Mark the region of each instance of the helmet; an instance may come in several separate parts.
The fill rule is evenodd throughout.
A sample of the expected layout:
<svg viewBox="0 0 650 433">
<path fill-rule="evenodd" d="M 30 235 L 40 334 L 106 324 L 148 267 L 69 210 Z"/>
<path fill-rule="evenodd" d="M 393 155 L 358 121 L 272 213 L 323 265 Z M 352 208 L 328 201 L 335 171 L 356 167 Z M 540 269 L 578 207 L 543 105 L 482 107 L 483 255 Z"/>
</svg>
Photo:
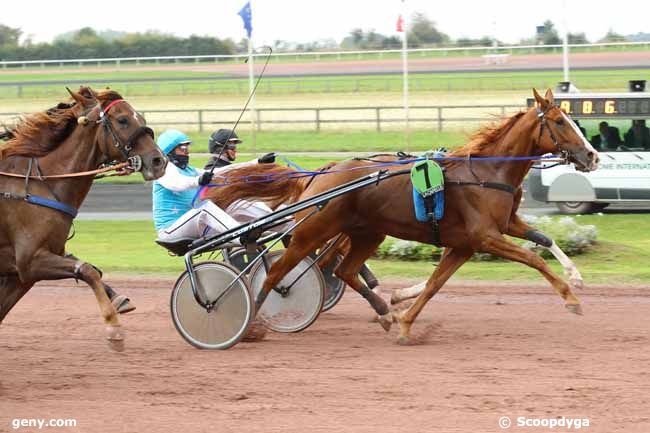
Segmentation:
<svg viewBox="0 0 650 433">
<path fill-rule="evenodd" d="M 167 130 L 158 137 L 157 142 L 158 145 L 164 154 L 166 155 L 173 151 L 177 146 L 183 143 L 190 143 L 191 141 L 187 135 L 177 130 Z"/>
<path fill-rule="evenodd" d="M 235 149 L 237 144 L 243 142 L 240 140 L 235 132 L 229 129 L 219 129 L 211 134 L 208 142 L 209 148 L 209 153 L 219 153 L 228 140 L 228 144 L 225 149 Z"/>
</svg>

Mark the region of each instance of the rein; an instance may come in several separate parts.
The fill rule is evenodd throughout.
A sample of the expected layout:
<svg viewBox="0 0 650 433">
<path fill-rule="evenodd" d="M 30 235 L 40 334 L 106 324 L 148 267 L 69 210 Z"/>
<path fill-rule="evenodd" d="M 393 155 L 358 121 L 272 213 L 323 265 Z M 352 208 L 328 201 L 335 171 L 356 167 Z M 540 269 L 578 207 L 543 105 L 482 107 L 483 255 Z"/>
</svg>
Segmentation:
<svg viewBox="0 0 650 433">
<path fill-rule="evenodd" d="M 406 165 L 428 159 L 420 156 L 419 158 L 398 160 L 398 161 L 381 162 L 374 160 L 378 163 L 370 165 L 345 169 L 329 169 L 325 171 L 320 171 L 298 170 L 291 173 L 285 173 L 241 176 L 237 177 L 229 176 L 214 176 L 214 179 L 222 179 L 222 183 L 210 183 L 208 187 L 215 187 L 224 186 L 239 182 L 248 183 L 266 183 L 284 179 L 310 177 L 337 173 L 371 169 L 375 168 L 379 169 L 392 166 Z M 566 160 L 558 159 L 552 156 L 548 157 L 540 156 L 531 156 L 529 157 L 476 157 L 472 158 L 462 157 L 441 157 L 427 158 L 436 161 L 471 161 L 475 160 L 492 161 L 547 161 L 562 162 Z M 491 182 L 479 182 L 473 183 L 479 185 L 481 184 L 486 185 Z"/>
<path fill-rule="evenodd" d="M 104 167 L 93 170 L 88 171 L 65 174 L 49 175 L 27 175 L 12 173 L 4 172 L 0 171 L 0 175 L 3 176 L 18 178 L 27 178 L 40 180 L 55 179 L 65 178 L 80 177 L 104 173 L 115 170 L 118 170 L 132 166 L 130 162 L 124 162 Z"/>
</svg>

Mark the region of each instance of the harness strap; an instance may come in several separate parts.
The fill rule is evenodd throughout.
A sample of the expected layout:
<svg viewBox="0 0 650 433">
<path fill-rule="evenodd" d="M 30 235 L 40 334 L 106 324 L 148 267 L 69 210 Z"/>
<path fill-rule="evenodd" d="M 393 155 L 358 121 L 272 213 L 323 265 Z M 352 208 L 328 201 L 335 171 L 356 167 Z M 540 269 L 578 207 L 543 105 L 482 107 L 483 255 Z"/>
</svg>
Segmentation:
<svg viewBox="0 0 650 433">
<path fill-rule="evenodd" d="M 74 218 L 78 215 L 78 210 L 71 206 L 61 202 L 43 197 L 29 194 L 24 195 L 8 192 L 2 192 L 0 195 L 0 199 L 7 199 L 24 201 L 31 204 L 45 207 L 62 212 Z"/>
<path fill-rule="evenodd" d="M 432 241 L 435 246 L 440 247 L 441 245 L 440 231 L 439 222 L 435 216 L 435 194 L 433 194 L 424 198 L 425 208 L 431 224 L 432 234 Z"/>
<path fill-rule="evenodd" d="M 43 197 L 29 194 L 24 197 L 25 201 L 31 204 L 37 205 L 50 208 L 64 213 L 74 218 L 79 214 L 77 209 L 71 206 L 61 202 Z"/>
<path fill-rule="evenodd" d="M 516 188 L 510 185 L 501 183 L 491 182 L 475 182 L 455 180 L 446 180 L 446 185 L 463 186 L 469 185 L 472 186 L 478 186 L 486 188 L 494 189 L 506 192 L 514 195 Z"/>
<path fill-rule="evenodd" d="M 304 189 L 305 190 L 309 187 L 314 180 L 316 176 L 317 175 L 313 175 L 307 183 Z M 320 169 L 319 169 L 318 173 L 320 174 L 329 170 L 330 170 L 331 167 L 327 167 L 327 166 Z"/>
</svg>

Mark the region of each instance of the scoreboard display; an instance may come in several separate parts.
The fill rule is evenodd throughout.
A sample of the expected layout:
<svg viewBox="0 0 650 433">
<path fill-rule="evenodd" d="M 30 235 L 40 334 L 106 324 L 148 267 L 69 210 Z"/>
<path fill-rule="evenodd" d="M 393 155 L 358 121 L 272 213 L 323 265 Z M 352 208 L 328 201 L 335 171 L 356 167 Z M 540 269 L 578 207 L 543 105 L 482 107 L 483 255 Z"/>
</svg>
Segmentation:
<svg viewBox="0 0 650 433">
<path fill-rule="evenodd" d="M 595 95 L 577 94 L 559 94 L 555 95 L 555 103 L 568 114 L 575 118 L 606 118 L 610 117 L 633 118 L 650 118 L 650 94 Z M 529 108 L 535 106 L 535 98 L 528 98 L 527 103 Z"/>
</svg>

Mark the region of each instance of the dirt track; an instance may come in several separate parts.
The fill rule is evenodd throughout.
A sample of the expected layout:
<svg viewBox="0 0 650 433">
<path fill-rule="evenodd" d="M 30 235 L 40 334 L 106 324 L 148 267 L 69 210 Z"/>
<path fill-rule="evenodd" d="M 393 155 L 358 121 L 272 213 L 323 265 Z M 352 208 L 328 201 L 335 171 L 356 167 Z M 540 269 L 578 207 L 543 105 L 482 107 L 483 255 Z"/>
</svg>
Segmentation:
<svg viewBox="0 0 650 433">
<path fill-rule="evenodd" d="M 414 328 L 421 344 L 404 348 L 395 344 L 396 328 L 386 335 L 376 323 L 369 323 L 370 309 L 358 295 L 346 294 L 342 302 L 303 333 L 292 335 L 270 334 L 263 343 L 243 343 L 225 352 L 205 352 L 190 347 L 176 334 L 168 313 L 169 280 L 107 280 L 135 299 L 139 309 L 121 321 L 128 331 L 127 352 L 111 353 L 104 342 L 97 307 L 90 289 L 67 282 L 37 286 L 12 311 L 0 328 L 0 431 L 12 431 L 13 418 L 75 418 L 77 428 L 45 428 L 40 431 L 109 432 L 325 432 L 498 432 L 500 416 L 540 418 L 590 418 L 588 432 L 650 432 L 650 287 L 590 287 L 582 293 L 586 316 L 571 316 L 545 285 L 465 285 L 457 283 L 445 288 L 427 307 Z M 576 431 L 572 430 L 512 426 L 508 431 Z M 383 287 L 398 287 L 394 281 Z"/>
<path fill-rule="evenodd" d="M 488 63 L 481 55 L 474 55 L 442 57 L 421 57 L 415 53 L 411 54 L 409 61 L 409 72 L 489 71 L 556 69 L 562 69 L 562 52 L 552 54 L 531 54 L 510 56 L 506 62 L 499 64 Z M 365 74 L 402 73 L 402 62 L 401 58 L 389 59 L 340 60 L 324 58 L 318 61 L 296 62 L 287 61 L 279 63 L 272 62 L 269 66 L 265 76 L 290 76 L 348 74 L 352 73 Z M 178 64 L 149 65 L 145 67 L 136 65 L 122 65 L 118 68 L 114 66 L 92 66 L 75 68 L 75 73 L 87 73 L 140 71 L 144 70 L 208 72 L 222 73 L 233 77 L 248 77 L 248 65 L 243 63 L 210 63 L 202 64 L 182 63 Z M 606 51 L 596 52 L 571 53 L 570 61 L 572 69 L 589 68 L 642 68 L 650 66 L 650 57 L 644 51 L 634 51 L 624 52 Z M 21 74 L 43 74 L 40 68 L 21 71 Z M 53 68 L 47 72 L 53 74 L 70 72 L 64 68 Z M 263 61 L 258 60 L 254 66 L 257 75 L 262 71 Z M 0 70 L 0 74 L 15 74 L 15 69 Z"/>
</svg>

